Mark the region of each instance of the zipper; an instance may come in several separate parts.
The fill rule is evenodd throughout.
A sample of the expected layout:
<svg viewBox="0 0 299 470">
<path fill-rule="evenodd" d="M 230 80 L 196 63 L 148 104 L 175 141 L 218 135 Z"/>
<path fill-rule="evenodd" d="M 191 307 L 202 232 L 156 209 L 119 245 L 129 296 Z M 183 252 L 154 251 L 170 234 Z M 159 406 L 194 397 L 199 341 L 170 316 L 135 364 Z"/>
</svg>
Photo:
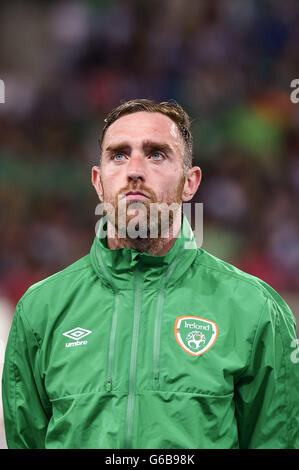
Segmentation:
<svg viewBox="0 0 299 470">
<path fill-rule="evenodd" d="M 118 310 L 119 296 L 118 292 L 115 292 L 114 303 L 114 309 L 112 319 L 109 347 L 108 364 L 107 376 L 106 389 L 109 393 L 112 389 L 112 375 L 113 365 L 115 346 L 116 329 L 117 323 L 117 316 Z"/>
<path fill-rule="evenodd" d="M 183 255 L 183 251 L 180 255 L 175 258 L 169 266 L 167 271 L 162 280 L 161 284 L 161 288 L 159 293 L 157 302 L 155 323 L 154 332 L 153 362 L 153 385 L 154 389 L 157 389 L 159 382 L 159 373 L 160 375 L 159 367 L 161 335 L 161 331 L 162 315 L 164 303 L 165 295 L 165 288 L 167 283 L 173 272 L 173 271 Z"/>
<path fill-rule="evenodd" d="M 153 371 L 154 389 L 158 383 L 159 377 L 159 367 L 160 345 L 161 323 L 164 300 L 165 292 L 164 286 L 164 282 L 159 293 L 157 304 L 156 312 L 156 316 L 154 332 L 154 338 L 153 361 Z"/>
<path fill-rule="evenodd" d="M 140 315 L 141 311 L 142 299 L 142 275 L 139 269 L 139 265 L 136 266 L 135 275 L 136 288 L 135 292 L 134 315 L 133 329 L 131 351 L 130 367 L 129 378 L 129 390 L 127 406 L 126 418 L 125 437 L 124 448 L 131 448 L 132 444 L 133 425 L 134 419 L 135 396 L 136 380 L 136 374 L 137 354 L 139 331 Z"/>
<path fill-rule="evenodd" d="M 110 276 L 108 271 L 102 258 L 101 252 L 96 244 L 96 253 L 99 264 L 106 279 L 108 283 L 112 288 L 114 293 L 114 309 L 112 317 L 112 321 L 111 328 L 109 345 L 108 362 L 107 374 L 106 389 L 109 393 L 112 389 L 112 375 L 114 356 L 117 319 L 119 299 L 119 294 L 118 290 L 113 281 L 111 276 Z"/>
</svg>

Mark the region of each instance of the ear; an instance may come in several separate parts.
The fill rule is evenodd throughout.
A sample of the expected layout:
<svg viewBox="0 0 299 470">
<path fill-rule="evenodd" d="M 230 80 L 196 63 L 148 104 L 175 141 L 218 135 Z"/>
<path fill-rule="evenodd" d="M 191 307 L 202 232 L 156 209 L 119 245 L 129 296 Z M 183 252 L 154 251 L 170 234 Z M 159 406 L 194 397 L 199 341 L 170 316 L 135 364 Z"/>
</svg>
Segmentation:
<svg viewBox="0 0 299 470">
<path fill-rule="evenodd" d="M 92 183 L 97 193 L 100 200 L 101 201 L 103 201 L 103 189 L 101 181 L 101 168 L 98 166 L 93 166 L 92 169 L 92 173 L 91 177 Z"/>
<path fill-rule="evenodd" d="M 188 171 L 185 182 L 182 196 L 182 200 L 183 202 L 190 201 L 196 192 L 198 188 L 201 181 L 202 173 L 200 168 L 196 166 L 188 170 Z"/>
</svg>

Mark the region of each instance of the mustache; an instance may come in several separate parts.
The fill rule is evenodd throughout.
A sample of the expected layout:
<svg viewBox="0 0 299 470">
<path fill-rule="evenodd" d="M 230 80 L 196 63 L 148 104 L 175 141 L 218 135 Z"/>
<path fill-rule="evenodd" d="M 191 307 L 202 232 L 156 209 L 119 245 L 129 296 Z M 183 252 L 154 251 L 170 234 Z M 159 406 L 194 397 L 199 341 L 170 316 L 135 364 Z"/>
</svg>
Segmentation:
<svg viewBox="0 0 299 470">
<path fill-rule="evenodd" d="M 154 191 L 147 187 L 143 185 L 143 186 L 136 184 L 132 185 L 128 185 L 123 188 L 117 192 L 115 200 L 116 199 L 117 200 L 120 196 L 124 197 L 128 192 L 138 192 L 143 194 L 153 201 L 157 201 L 157 197 Z"/>
</svg>

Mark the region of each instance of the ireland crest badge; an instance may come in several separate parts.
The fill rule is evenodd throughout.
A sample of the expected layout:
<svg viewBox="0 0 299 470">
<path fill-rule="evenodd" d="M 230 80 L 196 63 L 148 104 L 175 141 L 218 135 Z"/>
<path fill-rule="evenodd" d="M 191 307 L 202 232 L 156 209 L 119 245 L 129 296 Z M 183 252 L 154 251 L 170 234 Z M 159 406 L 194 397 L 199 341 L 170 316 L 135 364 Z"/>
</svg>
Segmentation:
<svg viewBox="0 0 299 470">
<path fill-rule="evenodd" d="M 175 338 L 184 351 L 193 356 L 199 356 L 208 350 L 215 343 L 218 333 L 217 323 L 197 316 L 185 315 L 177 318 L 175 322 Z"/>
</svg>

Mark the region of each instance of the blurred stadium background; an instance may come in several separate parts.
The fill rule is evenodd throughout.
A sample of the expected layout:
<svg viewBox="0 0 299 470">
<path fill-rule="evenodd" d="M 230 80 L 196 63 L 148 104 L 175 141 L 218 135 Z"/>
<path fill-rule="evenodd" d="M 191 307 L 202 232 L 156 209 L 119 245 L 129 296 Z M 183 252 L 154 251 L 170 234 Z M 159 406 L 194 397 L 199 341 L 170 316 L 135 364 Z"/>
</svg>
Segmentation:
<svg viewBox="0 0 299 470">
<path fill-rule="evenodd" d="M 0 104 L 0 353 L 0 373 L 2 367 L 5 343 L 16 302 L 31 284 L 63 268 L 88 252 L 94 236 L 95 208 L 98 201 L 90 179 L 91 166 L 97 163 L 97 142 L 105 114 L 123 100 L 141 97 L 159 100 L 175 99 L 186 108 L 192 119 L 195 163 L 202 168 L 204 178 L 193 202 L 203 202 L 204 223 L 203 248 L 267 282 L 283 296 L 299 320 L 299 106 L 290 101 L 290 82 L 299 76 L 299 6 L 297 0 L 228 0 L 74 1 L 13 1 L 0 3 L 0 77 L 5 83 L 5 104 Z M 0 447 L 5 447 L 2 418 L 0 418 Z"/>
</svg>

